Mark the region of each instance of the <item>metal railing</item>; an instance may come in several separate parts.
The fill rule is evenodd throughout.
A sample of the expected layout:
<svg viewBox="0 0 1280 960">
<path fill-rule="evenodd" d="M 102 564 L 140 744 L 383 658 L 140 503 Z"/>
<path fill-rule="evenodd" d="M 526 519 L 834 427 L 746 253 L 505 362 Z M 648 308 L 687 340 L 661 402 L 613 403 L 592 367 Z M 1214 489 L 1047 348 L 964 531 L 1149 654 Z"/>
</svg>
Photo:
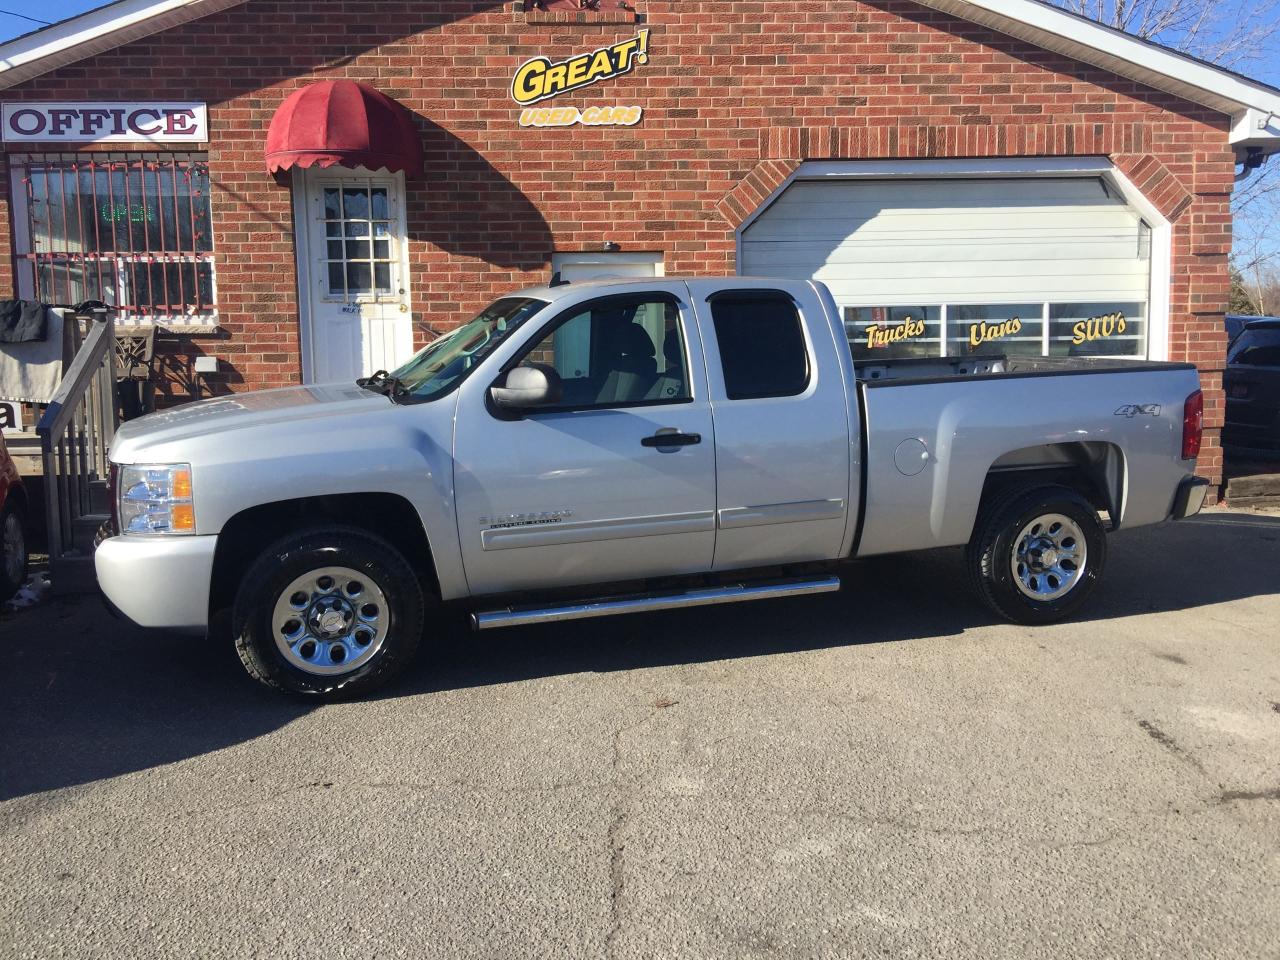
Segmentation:
<svg viewBox="0 0 1280 960">
<path fill-rule="evenodd" d="M 108 482 L 110 466 L 108 454 L 118 423 L 116 398 L 114 322 L 108 310 L 94 310 L 83 343 L 38 424 L 43 462 L 48 549 L 51 563 L 73 548 L 75 521 L 93 512 L 93 484 Z M 68 314 L 65 322 L 81 322 L 81 316 Z"/>
</svg>

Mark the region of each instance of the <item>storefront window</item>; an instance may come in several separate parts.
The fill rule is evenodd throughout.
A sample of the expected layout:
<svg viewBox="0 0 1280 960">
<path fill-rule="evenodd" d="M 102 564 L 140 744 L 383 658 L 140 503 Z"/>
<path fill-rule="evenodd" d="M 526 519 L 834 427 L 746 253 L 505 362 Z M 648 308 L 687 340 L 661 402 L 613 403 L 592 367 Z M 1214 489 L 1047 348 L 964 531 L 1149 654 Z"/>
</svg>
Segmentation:
<svg viewBox="0 0 1280 960">
<path fill-rule="evenodd" d="M 1033 302 L 1014 304 L 952 304 L 938 306 L 843 307 L 844 323 L 853 359 L 859 362 L 918 357 L 1015 356 L 1145 356 L 1147 351 L 1146 303 L 1134 302 L 1047 303 Z M 1049 323 L 1046 354 L 1045 315 Z"/>
<path fill-rule="evenodd" d="M 1043 355 L 1044 307 L 1043 303 L 989 305 L 949 305 L 947 309 L 947 356 L 997 355 Z"/>
<path fill-rule="evenodd" d="M 941 309 L 937 306 L 889 306 L 885 307 L 845 307 L 844 312 L 845 331 L 855 360 L 879 360 L 918 357 L 937 357 L 941 351 Z"/>
<path fill-rule="evenodd" d="M 207 322 L 216 315 L 208 166 L 202 155 L 39 155 L 14 158 L 13 176 L 20 295 L 46 302 L 71 305 L 97 299 L 117 308 L 121 320 Z"/>
<path fill-rule="evenodd" d="M 1078 304 L 1058 304 L 1050 306 L 1050 356 L 1141 356 L 1146 354 L 1147 327 L 1144 303 L 1095 302 Z"/>
</svg>

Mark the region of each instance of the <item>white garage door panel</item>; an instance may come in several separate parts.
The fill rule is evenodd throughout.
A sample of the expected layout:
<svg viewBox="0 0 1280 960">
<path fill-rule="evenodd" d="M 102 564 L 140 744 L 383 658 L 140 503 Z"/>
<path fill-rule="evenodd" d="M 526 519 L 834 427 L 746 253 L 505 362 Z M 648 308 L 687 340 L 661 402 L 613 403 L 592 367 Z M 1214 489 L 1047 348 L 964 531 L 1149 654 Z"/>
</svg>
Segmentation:
<svg viewBox="0 0 1280 960">
<path fill-rule="evenodd" d="M 799 181 L 787 189 L 742 235 L 743 274 L 818 278 L 828 283 L 840 305 L 1003 302 L 1050 299 L 1146 301 L 1149 282 L 1149 240 L 1140 218 L 1095 178 L 1031 179 L 994 180 L 893 180 Z"/>
<path fill-rule="evenodd" d="M 769 263 L 778 266 L 810 266 L 816 262 L 839 268 L 900 263 L 913 260 L 913 254 L 920 243 L 843 244 L 828 255 L 824 245 L 812 243 L 791 243 L 771 241 L 753 245 L 753 250 Z M 1129 262 L 1134 256 L 1133 242 L 1131 238 L 1121 241 L 1101 241 L 1086 243 L 1062 243 L 1052 239 L 1030 240 L 1023 243 L 1015 256 L 1001 256 L 998 262 L 1019 263 L 1031 261 L 1112 264 L 1114 270 L 1133 270 Z M 951 246 L 938 246 L 933 264 L 964 264 L 968 270 L 976 262 L 990 262 L 996 259 L 993 254 L 1008 251 L 993 250 L 991 245 L 982 243 L 967 243 Z"/>
</svg>

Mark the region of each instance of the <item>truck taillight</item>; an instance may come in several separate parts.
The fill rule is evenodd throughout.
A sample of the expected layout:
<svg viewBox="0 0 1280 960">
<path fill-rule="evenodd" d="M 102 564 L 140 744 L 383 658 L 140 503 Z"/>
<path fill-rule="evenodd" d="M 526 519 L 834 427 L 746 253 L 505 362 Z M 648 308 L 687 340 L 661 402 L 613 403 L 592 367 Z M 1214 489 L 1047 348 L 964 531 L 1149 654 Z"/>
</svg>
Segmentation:
<svg viewBox="0 0 1280 960">
<path fill-rule="evenodd" d="M 1201 447 L 1203 424 L 1203 393 L 1199 389 L 1186 398 L 1184 406 L 1181 458 L 1189 460 L 1198 458 Z"/>
</svg>

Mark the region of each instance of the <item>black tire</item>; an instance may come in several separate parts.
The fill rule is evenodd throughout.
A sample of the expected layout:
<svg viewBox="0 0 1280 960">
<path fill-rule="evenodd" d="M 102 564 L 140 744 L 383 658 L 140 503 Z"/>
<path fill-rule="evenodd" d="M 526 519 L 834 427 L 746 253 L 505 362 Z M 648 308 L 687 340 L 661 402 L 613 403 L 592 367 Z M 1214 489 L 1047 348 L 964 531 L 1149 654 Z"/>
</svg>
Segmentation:
<svg viewBox="0 0 1280 960">
<path fill-rule="evenodd" d="M 283 538 L 263 552 L 242 578 L 232 612 L 232 630 L 238 655 L 249 674 L 268 687 L 309 697 L 332 699 L 363 696 L 393 679 L 412 662 L 421 640 L 425 611 L 423 592 L 415 572 L 400 552 L 387 541 L 357 528 L 312 528 Z M 294 646 L 284 635 L 278 645 L 276 624 L 286 604 L 306 593 L 308 601 L 288 624 L 288 634 L 302 637 Z M 364 604 L 378 610 L 377 626 L 368 631 L 368 638 L 357 633 L 364 628 L 362 601 L 380 599 L 385 602 Z M 334 631 L 347 631 L 341 624 L 342 618 L 353 627 L 341 636 L 322 632 L 316 624 L 331 616 Z M 335 662 L 339 646 L 354 653 L 342 653 L 356 667 L 344 670 L 342 662 Z M 315 587 L 295 588 L 295 584 L 316 575 Z M 325 576 L 325 571 L 353 571 L 352 575 Z M 335 581 L 334 590 L 324 591 L 322 580 Z M 304 654 L 315 658 L 303 665 Z M 348 596 L 348 586 L 359 590 Z M 362 639 L 367 649 L 358 649 Z"/>
<path fill-rule="evenodd" d="M 983 506 L 966 552 L 966 564 L 977 595 L 998 615 L 1015 623 L 1037 625 L 1059 621 L 1071 615 L 1086 601 L 1101 578 L 1106 562 L 1106 531 L 1095 508 L 1074 490 L 1060 486 L 1022 486 L 997 491 Z M 1050 592 L 1062 585 L 1052 570 L 1045 577 L 1036 565 L 1014 567 L 1015 539 L 1039 518 L 1052 514 L 1064 516 L 1073 521 L 1083 535 L 1085 546 L 1083 569 L 1078 569 L 1066 592 L 1050 599 L 1033 599 L 1019 587 L 1020 571 L 1025 571 L 1031 583 Z"/>
<path fill-rule="evenodd" d="M 28 575 L 29 555 L 26 537 L 26 518 L 21 506 L 11 501 L 0 512 L 0 551 L 4 552 L 0 560 L 0 603 L 7 601 L 13 597 L 25 583 Z M 10 525 L 16 523 L 17 544 L 11 544 L 9 535 Z M 16 555 L 11 556 L 11 548 L 16 551 Z"/>
</svg>

